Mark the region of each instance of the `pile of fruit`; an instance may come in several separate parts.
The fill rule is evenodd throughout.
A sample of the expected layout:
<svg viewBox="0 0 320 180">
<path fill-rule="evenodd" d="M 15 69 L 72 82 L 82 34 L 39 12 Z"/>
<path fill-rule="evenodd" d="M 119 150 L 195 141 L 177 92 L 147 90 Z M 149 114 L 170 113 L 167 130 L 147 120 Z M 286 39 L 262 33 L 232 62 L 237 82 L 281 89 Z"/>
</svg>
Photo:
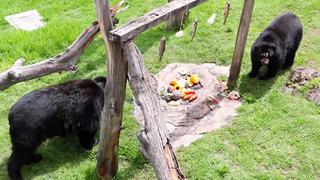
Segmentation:
<svg viewBox="0 0 320 180">
<path fill-rule="evenodd" d="M 185 70 L 186 69 L 180 69 L 179 72 L 180 76 L 178 79 L 172 80 L 170 82 L 168 86 L 168 87 L 162 89 L 160 93 L 161 97 L 167 101 L 168 102 L 173 101 L 184 100 L 190 102 L 198 98 L 198 96 L 196 92 L 196 90 L 200 89 L 203 87 L 200 81 L 198 74 L 187 74 Z"/>
</svg>

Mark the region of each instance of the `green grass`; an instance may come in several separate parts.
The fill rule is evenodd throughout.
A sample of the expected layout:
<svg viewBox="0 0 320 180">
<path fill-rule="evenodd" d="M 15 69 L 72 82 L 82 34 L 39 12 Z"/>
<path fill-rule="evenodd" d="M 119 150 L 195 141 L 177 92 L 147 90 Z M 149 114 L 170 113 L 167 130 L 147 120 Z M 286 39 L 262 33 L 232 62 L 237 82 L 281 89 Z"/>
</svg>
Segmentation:
<svg viewBox="0 0 320 180">
<path fill-rule="evenodd" d="M 296 57 L 295 66 L 307 66 L 312 63 L 316 68 L 320 69 L 320 0 L 305 1 L 301 0 L 280 0 L 278 1 L 256 1 L 253 17 L 244 56 L 241 74 L 238 84 L 239 89 L 244 98 L 244 103 L 239 109 L 239 115 L 233 124 L 218 131 L 207 134 L 200 140 L 194 143 L 190 147 L 179 150 L 178 155 L 182 168 L 188 179 L 320 179 L 320 108 L 301 97 L 296 97 L 282 93 L 281 88 L 285 83 L 288 72 L 284 72 L 276 78 L 266 81 L 250 80 L 244 75 L 250 70 L 250 47 L 257 36 L 273 18 L 283 12 L 290 11 L 300 16 L 304 26 L 304 37 Z M 83 29 L 96 19 L 94 1 L 78 0 L 69 1 L 65 0 L 56 1 L 52 0 L 0 0 L 0 72 L 8 68 L 19 58 L 24 57 L 27 65 L 55 55 L 61 52 L 74 41 Z M 169 63 L 177 62 L 188 63 L 205 63 L 215 61 L 221 65 L 230 65 L 243 1 L 232 1 L 232 9 L 227 24 L 222 26 L 225 0 L 210 0 L 204 4 L 192 10 L 185 28 L 185 36 L 176 40 L 173 31 L 169 32 L 164 31 L 166 25 L 162 24 L 140 35 L 135 41 L 142 52 L 145 59 L 145 65 L 153 73 L 158 72 Z M 9 109 L 17 99 L 26 93 L 38 88 L 77 78 L 90 78 L 105 74 L 105 50 L 102 38 L 99 36 L 84 53 L 79 62 L 79 71 L 74 74 L 66 72 L 61 74 L 56 74 L 17 84 L 0 93 L 0 179 L 7 179 L 6 164 L 11 151 L 11 145 L 8 130 L 7 116 Z M 91 151 L 86 152 L 82 150 L 73 136 L 66 139 L 58 138 L 45 142 L 38 150 L 44 155 L 44 160 L 38 164 L 23 167 L 23 174 L 26 179 L 96 179 L 95 163 L 96 147 Z M 139 132 L 139 128 L 132 115 L 133 110 L 132 95 L 128 89 L 124 111 L 124 129 L 121 134 L 120 145 L 120 162 L 119 173 L 115 179 L 154 179 L 155 175 L 149 163 L 143 159 L 138 150 L 139 143 L 136 137 Z M 29 32 L 16 30 L 8 25 L 4 20 L 5 16 L 31 9 L 37 9 L 44 17 L 47 23 L 45 27 L 35 31 Z M 152 9 L 165 4 L 165 0 L 151 0 L 147 1 L 129 0 L 130 8 L 118 16 L 121 24 L 140 16 Z M 158 42 L 165 32 L 167 34 L 167 48 L 162 62 L 158 62 Z M 191 21 L 199 18 L 198 32 L 193 42 L 190 42 Z M 212 13 L 217 13 L 216 21 L 211 27 L 205 23 Z"/>
</svg>

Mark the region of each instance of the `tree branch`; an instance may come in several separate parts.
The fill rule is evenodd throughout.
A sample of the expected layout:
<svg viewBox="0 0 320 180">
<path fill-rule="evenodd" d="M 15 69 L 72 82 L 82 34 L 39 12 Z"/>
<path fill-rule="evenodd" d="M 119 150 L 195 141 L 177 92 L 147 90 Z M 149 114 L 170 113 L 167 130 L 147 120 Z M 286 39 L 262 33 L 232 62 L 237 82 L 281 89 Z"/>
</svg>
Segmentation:
<svg viewBox="0 0 320 180">
<path fill-rule="evenodd" d="M 53 73 L 65 71 L 77 71 L 76 63 L 80 56 L 84 51 L 86 47 L 90 44 L 99 32 L 99 27 L 97 22 L 94 22 L 91 27 L 85 29 L 77 39 L 62 53 L 54 57 L 45 60 L 35 64 L 27 65 L 23 66 L 24 59 L 18 59 L 15 63 L 10 69 L 0 73 L 0 90 L 3 90 L 19 82 L 33 79 L 47 75 Z"/>
</svg>

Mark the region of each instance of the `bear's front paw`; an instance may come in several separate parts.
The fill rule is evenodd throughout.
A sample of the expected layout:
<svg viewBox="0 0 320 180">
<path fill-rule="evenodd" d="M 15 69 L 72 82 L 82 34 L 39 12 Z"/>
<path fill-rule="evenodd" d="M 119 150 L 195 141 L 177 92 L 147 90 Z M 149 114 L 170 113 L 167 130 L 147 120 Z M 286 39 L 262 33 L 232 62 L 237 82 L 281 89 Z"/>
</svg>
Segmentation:
<svg viewBox="0 0 320 180">
<path fill-rule="evenodd" d="M 252 71 L 248 73 L 247 76 L 251 78 L 255 78 L 258 74 L 258 72 L 257 72 Z"/>
<path fill-rule="evenodd" d="M 26 161 L 26 165 L 27 164 L 37 163 L 40 162 L 43 158 L 41 154 L 35 153 L 37 154 L 32 155 L 31 159 L 30 157 L 29 160 Z"/>
<path fill-rule="evenodd" d="M 269 75 L 263 75 L 265 76 L 260 76 L 259 79 L 262 80 L 266 80 L 272 77 Z"/>
<path fill-rule="evenodd" d="M 36 153 L 35 155 L 34 153 L 33 159 L 33 163 L 37 163 L 41 161 L 42 159 L 43 161 L 43 158 L 41 154 Z"/>
</svg>

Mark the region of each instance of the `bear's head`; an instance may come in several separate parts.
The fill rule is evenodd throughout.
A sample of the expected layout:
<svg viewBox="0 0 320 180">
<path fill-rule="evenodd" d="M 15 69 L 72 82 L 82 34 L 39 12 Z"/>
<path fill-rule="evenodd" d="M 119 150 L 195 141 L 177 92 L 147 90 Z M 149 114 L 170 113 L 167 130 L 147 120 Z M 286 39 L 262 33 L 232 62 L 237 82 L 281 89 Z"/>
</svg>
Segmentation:
<svg viewBox="0 0 320 180">
<path fill-rule="evenodd" d="M 97 83 L 100 88 L 104 89 L 107 83 L 107 81 L 106 77 L 100 76 L 95 78 L 94 79 L 95 83 Z"/>
<path fill-rule="evenodd" d="M 270 43 L 264 43 L 258 44 L 258 45 L 254 47 L 255 60 L 260 61 L 261 64 L 264 65 L 268 65 L 270 61 L 275 60 L 277 60 L 278 56 L 277 55 L 277 48 L 276 44 L 272 43 L 268 42 Z"/>
</svg>

